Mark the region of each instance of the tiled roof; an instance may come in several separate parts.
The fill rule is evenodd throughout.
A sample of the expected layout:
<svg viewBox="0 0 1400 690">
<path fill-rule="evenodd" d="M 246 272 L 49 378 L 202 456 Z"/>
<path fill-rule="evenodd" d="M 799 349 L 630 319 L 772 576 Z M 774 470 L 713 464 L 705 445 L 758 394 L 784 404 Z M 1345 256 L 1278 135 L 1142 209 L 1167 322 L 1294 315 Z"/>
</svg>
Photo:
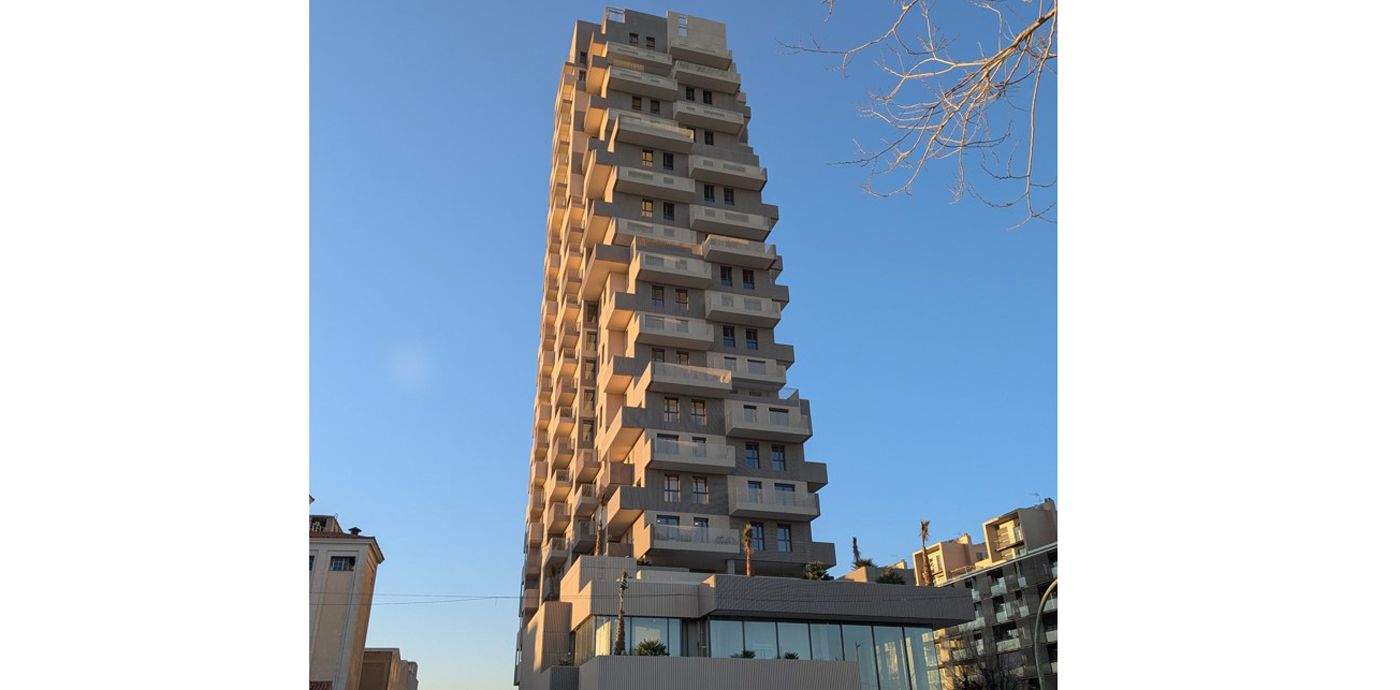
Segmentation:
<svg viewBox="0 0 1400 690">
<path fill-rule="evenodd" d="M 346 533 L 332 532 L 323 532 L 311 531 L 309 537 L 322 538 L 364 539 L 373 539 L 373 536 L 363 535 L 354 535 Z"/>
</svg>

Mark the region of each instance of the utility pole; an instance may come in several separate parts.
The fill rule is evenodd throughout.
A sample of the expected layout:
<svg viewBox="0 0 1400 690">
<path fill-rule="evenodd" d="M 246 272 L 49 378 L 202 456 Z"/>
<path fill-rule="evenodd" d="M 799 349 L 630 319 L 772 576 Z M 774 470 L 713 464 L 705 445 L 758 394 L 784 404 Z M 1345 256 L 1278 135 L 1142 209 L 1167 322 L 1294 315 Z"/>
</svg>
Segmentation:
<svg viewBox="0 0 1400 690">
<path fill-rule="evenodd" d="M 1041 598 L 1037 611 L 1035 622 L 1035 629 L 1032 646 L 1033 648 L 1037 679 L 1040 687 L 1045 688 L 1045 680 L 1042 674 L 1040 655 L 1041 618 L 1043 613 L 1043 609 L 1051 592 L 1055 591 L 1059 578 L 1055 578 L 1050 584 Z"/>
<path fill-rule="evenodd" d="M 619 587 L 619 608 L 617 624 L 617 630 L 613 653 L 615 655 L 626 655 L 626 650 L 623 607 L 624 599 L 624 593 L 627 588 L 628 573 L 624 570 L 618 579 Z"/>
</svg>

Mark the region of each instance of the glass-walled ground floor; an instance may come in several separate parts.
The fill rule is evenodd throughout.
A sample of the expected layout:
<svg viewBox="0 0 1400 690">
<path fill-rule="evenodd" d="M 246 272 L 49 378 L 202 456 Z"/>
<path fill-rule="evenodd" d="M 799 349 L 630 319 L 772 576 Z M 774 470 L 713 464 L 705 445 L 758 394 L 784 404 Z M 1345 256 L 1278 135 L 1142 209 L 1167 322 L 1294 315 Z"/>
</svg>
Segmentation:
<svg viewBox="0 0 1400 690">
<path fill-rule="evenodd" d="M 925 627 L 876 624 L 721 618 L 694 620 L 629 616 L 624 619 L 624 646 L 628 654 L 800 660 L 844 660 L 856 662 L 863 690 L 936 690 L 940 687 L 937 669 L 938 659 L 933 628 Z M 613 653 L 617 634 L 617 617 L 595 616 L 574 630 L 574 664 L 580 664 L 593 657 Z"/>
</svg>

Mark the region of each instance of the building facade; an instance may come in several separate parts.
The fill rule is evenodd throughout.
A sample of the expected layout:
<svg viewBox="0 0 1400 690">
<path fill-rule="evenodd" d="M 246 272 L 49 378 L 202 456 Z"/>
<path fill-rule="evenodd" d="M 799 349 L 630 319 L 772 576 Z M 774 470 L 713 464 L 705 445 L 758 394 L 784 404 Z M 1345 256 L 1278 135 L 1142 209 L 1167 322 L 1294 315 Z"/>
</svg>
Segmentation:
<svg viewBox="0 0 1400 690">
<path fill-rule="evenodd" d="M 969 535 L 934 544 L 914 554 L 916 576 L 921 584 L 925 583 L 924 559 L 928 558 L 937 588 L 967 593 L 974 605 L 974 619 L 937 633 L 941 681 L 948 690 L 977 687 L 992 675 L 996 687 L 1016 687 L 1031 690 L 1050 690 L 1057 687 L 1057 626 L 1058 592 L 1049 588 L 1057 579 L 1057 513 L 1053 500 L 1047 499 L 1039 505 L 1012 510 L 982 523 L 983 543 L 972 543 Z M 1038 640 L 1035 633 L 1035 616 L 1043 595 L 1047 593 Z M 1046 683 L 1042 689 L 1035 668 L 1038 653 Z"/>
<path fill-rule="evenodd" d="M 835 547 L 811 534 L 828 471 L 803 451 L 813 427 L 809 402 L 787 386 L 795 349 L 774 336 L 790 291 L 778 282 L 784 260 L 767 241 L 780 213 L 762 197 L 768 175 L 748 142 L 749 107 L 720 22 L 671 13 L 664 17 L 609 8 L 602 23 L 576 22 L 555 101 L 533 439 L 530 455 L 516 682 L 526 688 L 790 686 L 879 690 L 882 686 L 929 688 L 932 647 L 932 630 L 970 617 L 970 601 L 935 588 L 802 580 L 806 564 L 835 565 Z M 625 602 L 623 655 L 613 655 L 621 597 Z M 666 657 L 635 656 L 642 640 L 666 647 Z M 884 663 L 876 661 L 877 637 L 887 654 Z M 631 576 L 630 589 L 620 592 L 617 578 Z"/>
<path fill-rule="evenodd" d="M 348 533 L 342 530 L 336 517 L 331 515 L 310 515 L 310 686 L 315 690 L 358 690 L 377 570 L 384 557 L 374 537 L 360 535 L 360 529 L 352 528 Z"/>
<path fill-rule="evenodd" d="M 418 666 L 416 662 L 402 659 L 399 648 L 366 648 L 364 652 L 359 690 L 417 690 L 418 685 L 417 676 Z"/>
</svg>

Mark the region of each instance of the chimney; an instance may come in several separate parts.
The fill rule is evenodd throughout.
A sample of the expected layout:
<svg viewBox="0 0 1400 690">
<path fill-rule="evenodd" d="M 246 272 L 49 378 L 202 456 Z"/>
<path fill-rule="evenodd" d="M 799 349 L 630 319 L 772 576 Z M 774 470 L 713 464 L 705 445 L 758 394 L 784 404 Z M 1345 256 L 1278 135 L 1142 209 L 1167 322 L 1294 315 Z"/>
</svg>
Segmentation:
<svg viewBox="0 0 1400 690">
<path fill-rule="evenodd" d="M 361 529 L 357 527 L 352 527 L 349 531 L 353 536 L 357 536 L 361 533 Z"/>
</svg>

